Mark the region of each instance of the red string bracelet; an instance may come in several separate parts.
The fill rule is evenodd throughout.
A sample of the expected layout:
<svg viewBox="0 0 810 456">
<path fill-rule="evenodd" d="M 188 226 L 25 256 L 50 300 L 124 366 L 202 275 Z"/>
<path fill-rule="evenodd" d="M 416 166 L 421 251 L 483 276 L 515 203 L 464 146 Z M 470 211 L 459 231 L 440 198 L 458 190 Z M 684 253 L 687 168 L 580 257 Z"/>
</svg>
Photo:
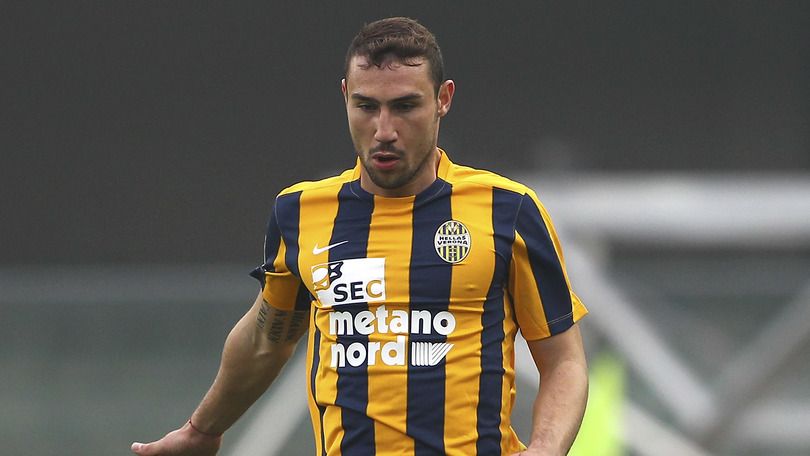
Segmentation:
<svg viewBox="0 0 810 456">
<path fill-rule="evenodd" d="M 190 418 L 188 421 L 188 423 L 191 428 L 198 433 L 208 437 L 214 438 L 218 438 L 222 436 L 222 434 L 213 434 L 202 431 L 193 425 L 193 424 Z"/>
</svg>

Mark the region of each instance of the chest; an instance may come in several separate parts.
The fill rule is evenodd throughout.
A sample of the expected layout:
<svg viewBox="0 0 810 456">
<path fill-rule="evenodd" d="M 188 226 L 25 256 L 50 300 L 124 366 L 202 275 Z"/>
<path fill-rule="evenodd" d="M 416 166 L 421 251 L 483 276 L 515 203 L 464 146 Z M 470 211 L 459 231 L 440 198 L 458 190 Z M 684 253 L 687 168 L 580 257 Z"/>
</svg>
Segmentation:
<svg viewBox="0 0 810 456">
<path fill-rule="evenodd" d="M 328 230 L 316 220 L 302 221 L 299 266 L 301 280 L 316 298 L 316 306 L 325 308 L 356 304 L 385 304 L 390 308 L 407 308 L 416 302 L 421 307 L 445 307 L 451 302 L 482 303 L 493 285 L 503 283 L 505 267 L 496 251 L 492 226 L 486 210 L 465 216 L 447 211 L 435 211 L 425 214 L 403 209 L 377 207 L 374 211 L 336 217 Z"/>
</svg>

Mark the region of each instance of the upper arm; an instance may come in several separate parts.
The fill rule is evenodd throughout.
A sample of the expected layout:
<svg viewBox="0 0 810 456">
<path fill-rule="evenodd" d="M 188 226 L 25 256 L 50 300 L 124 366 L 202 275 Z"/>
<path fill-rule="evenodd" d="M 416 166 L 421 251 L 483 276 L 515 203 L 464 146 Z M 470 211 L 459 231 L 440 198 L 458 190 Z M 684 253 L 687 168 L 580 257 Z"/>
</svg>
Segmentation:
<svg viewBox="0 0 810 456">
<path fill-rule="evenodd" d="M 309 308 L 294 307 L 290 310 L 283 310 L 269 304 L 264 297 L 264 293 L 260 292 L 251 308 L 243 319 L 244 325 L 250 325 L 256 336 L 256 342 L 271 349 L 280 346 L 294 346 L 308 329 L 309 318 Z"/>
<path fill-rule="evenodd" d="M 251 316 L 250 320 L 254 322 L 256 331 L 262 335 L 263 342 L 273 344 L 295 344 L 306 331 L 308 327 L 312 297 L 308 290 L 295 275 L 289 272 L 264 272 L 263 289 L 259 293 L 250 311 Z"/>
<path fill-rule="evenodd" d="M 293 307 L 292 310 L 283 310 L 269 304 L 263 297 L 261 292 L 253 306 L 258 307 L 256 314 L 256 326 L 259 331 L 270 343 L 279 344 L 297 343 L 306 331 L 308 327 L 309 308 L 305 308 Z"/>
<path fill-rule="evenodd" d="M 527 340 L 528 348 L 537 367 L 538 371 L 550 370 L 555 368 L 566 362 L 572 362 L 586 368 L 586 361 L 584 348 L 578 323 L 574 323 L 569 329 L 548 338 L 533 340 Z"/>
<path fill-rule="evenodd" d="M 261 283 L 261 290 L 249 312 L 244 319 L 251 324 L 263 343 L 276 344 L 296 343 L 307 330 L 312 296 L 301 281 L 295 260 L 288 255 L 287 241 L 283 233 L 283 220 L 298 219 L 290 214 L 291 202 L 295 200 L 294 194 L 278 196 L 268 221 L 264 247 L 264 263 L 252 271 L 251 275 Z"/>
</svg>

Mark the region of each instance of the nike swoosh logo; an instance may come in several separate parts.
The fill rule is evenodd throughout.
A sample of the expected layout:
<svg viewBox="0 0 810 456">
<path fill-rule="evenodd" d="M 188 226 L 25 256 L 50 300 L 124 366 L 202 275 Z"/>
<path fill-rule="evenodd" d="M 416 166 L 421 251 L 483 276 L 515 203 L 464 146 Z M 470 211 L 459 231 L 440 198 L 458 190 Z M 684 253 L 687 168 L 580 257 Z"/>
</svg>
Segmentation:
<svg viewBox="0 0 810 456">
<path fill-rule="evenodd" d="M 313 255 L 318 255 L 331 249 L 335 247 L 343 244 L 348 242 L 348 240 L 343 241 L 332 244 L 326 246 L 321 248 L 318 247 L 317 244 L 314 246 L 312 251 Z"/>
</svg>

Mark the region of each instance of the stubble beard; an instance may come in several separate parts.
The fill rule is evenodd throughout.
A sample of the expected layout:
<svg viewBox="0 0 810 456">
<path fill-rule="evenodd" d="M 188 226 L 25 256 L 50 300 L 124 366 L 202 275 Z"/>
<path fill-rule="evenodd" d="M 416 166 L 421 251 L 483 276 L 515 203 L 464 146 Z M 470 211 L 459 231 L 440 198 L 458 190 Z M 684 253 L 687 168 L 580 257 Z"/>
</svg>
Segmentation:
<svg viewBox="0 0 810 456">
<path fill-rule="evenodd" d="M 432 135 L 434 139 L 429 147 L 416 167 L 411 170 L 405 169 L 401 174 L 378 172 L 371 163 L 371 158 L 372 154 L 378 151 L 393 151 L 403 160 L 407 156 L 407 152 L 403 150 L 397 149 L 391 144 L 386 144 L 371 148 L 364 154 L 360 152 L 362 150 L 358 143 L 354 143 L 360 157 L 360 161 L 371 181 L 378 187 L 388 190 L 396 190 L 412 182 L 427 165 L 430 160 L 432 153 L 437 149 L 437 136 L 439 115 L 437 112 L 434 117 L 436 131 Z"/>
<path fill-rule="evenodd" d="M 421 161 L 411 170 L 406 169 L 399 173 L 386 173 L 377 171 L 370 162 L 372 153 L 378 151 L 377 148 L 369 150 L 365 157 L 361 162 L 371 180 L 376 186 L 389 190 L 399 189 L 413 181 L 427 165 L 431 157 L 431 152 L 436 148 L 433 145 L 424 155 Z M 397 150 L 402 160 L 407 153 L 403 151 Z"/>
</svg>

